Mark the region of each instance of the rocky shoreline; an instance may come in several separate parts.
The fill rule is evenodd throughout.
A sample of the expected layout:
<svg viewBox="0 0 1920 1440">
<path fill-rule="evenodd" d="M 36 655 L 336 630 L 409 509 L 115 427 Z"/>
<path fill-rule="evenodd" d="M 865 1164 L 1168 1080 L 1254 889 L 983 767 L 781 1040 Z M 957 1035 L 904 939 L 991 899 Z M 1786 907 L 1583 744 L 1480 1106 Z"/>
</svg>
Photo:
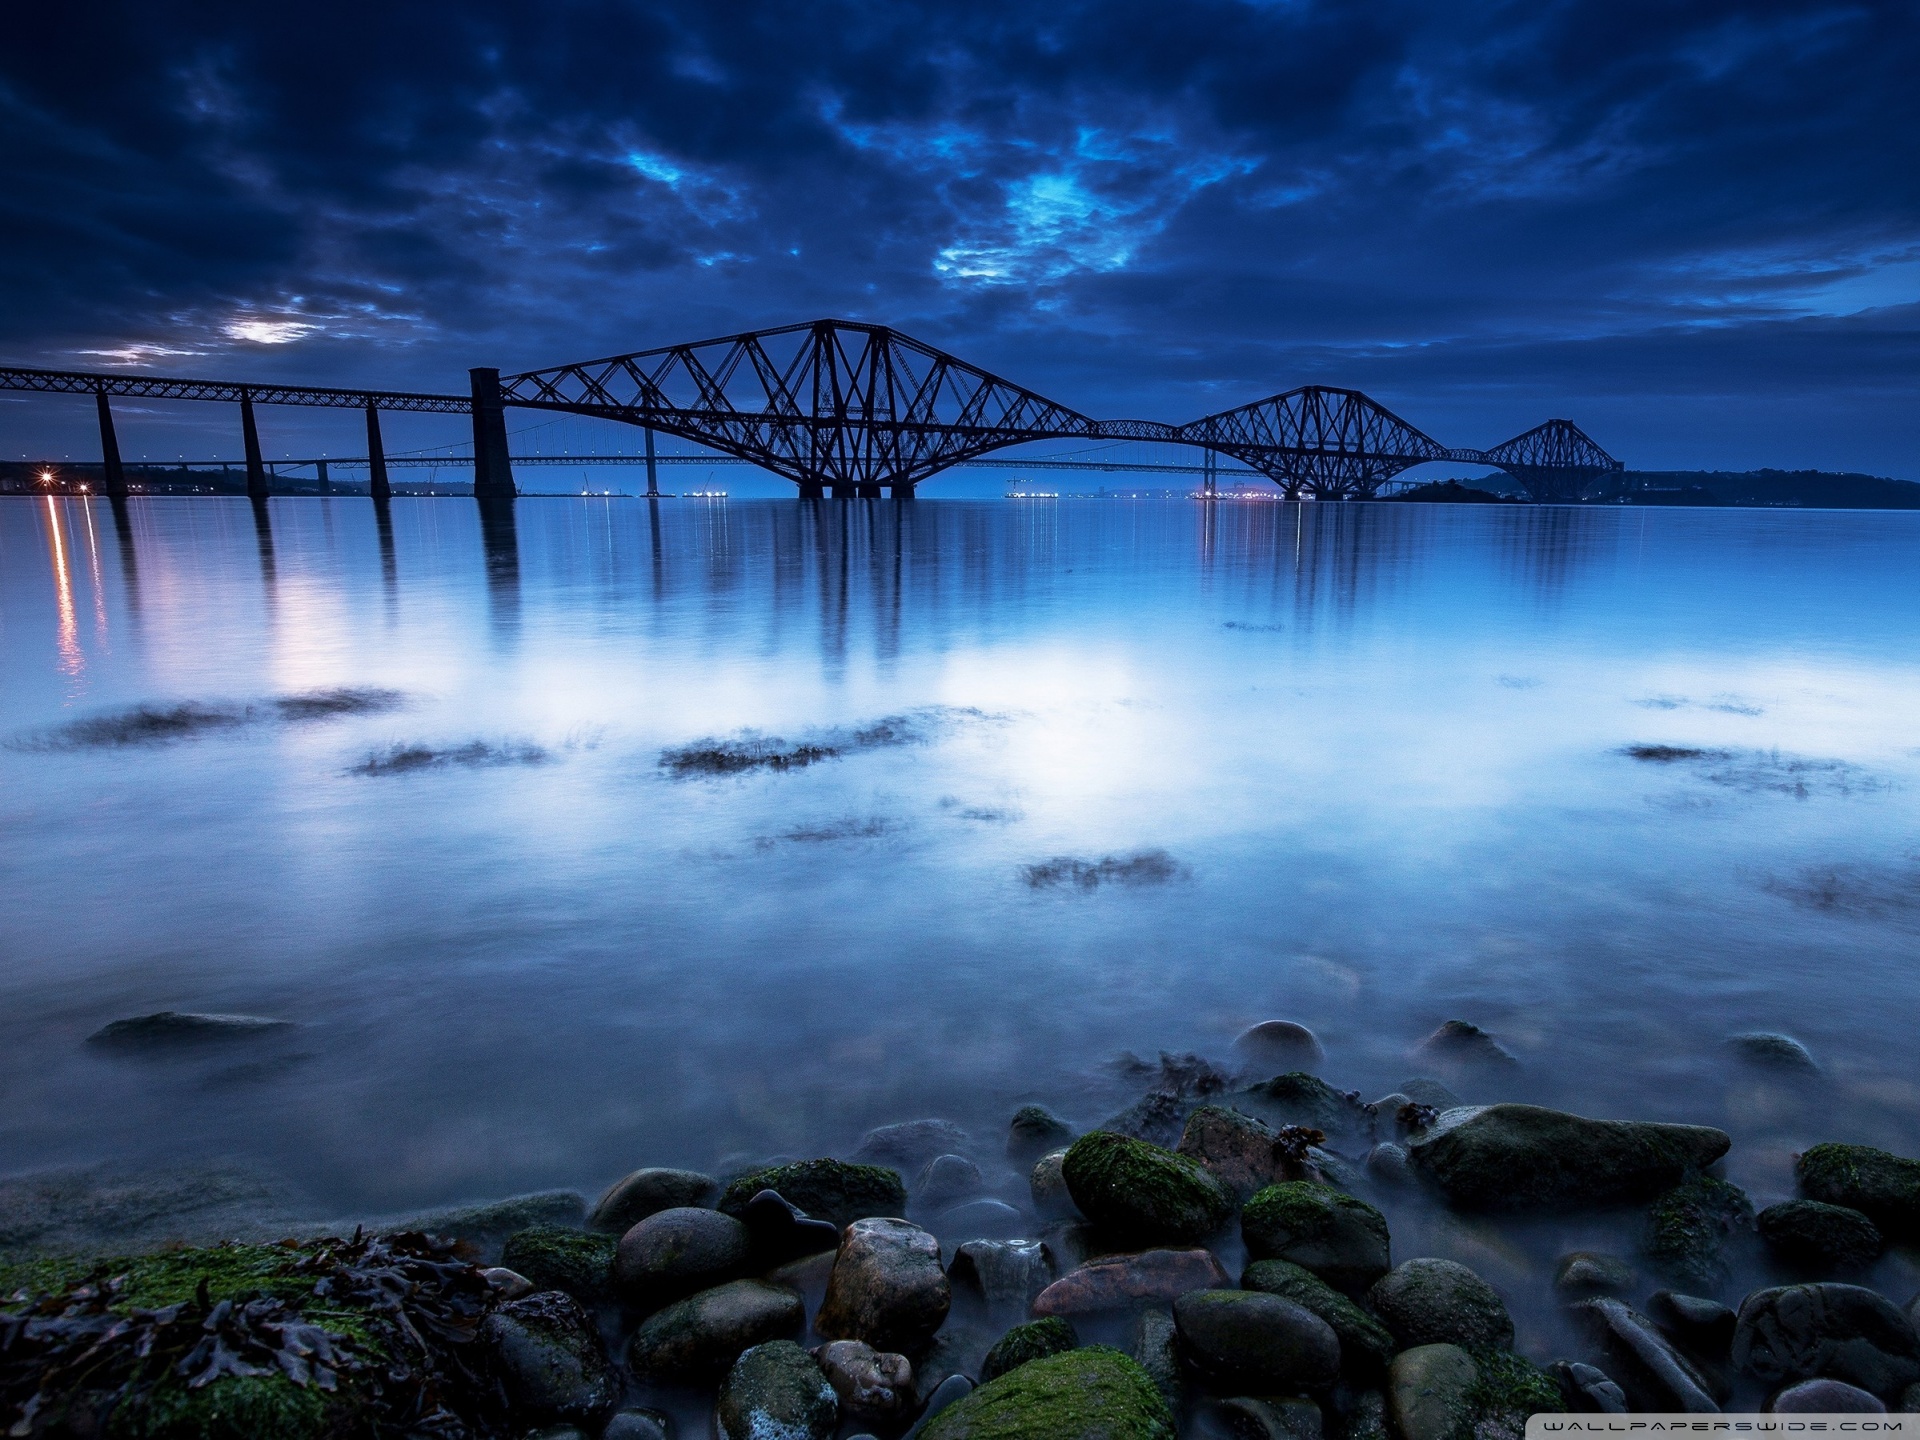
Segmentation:
<svg viewBox="0 0 1920 1440">
<path fill-rule="evenodd" d="M 1920 1410 L 1920 1302 L 1869 1287 L 1876 1261 L 1920 1239 L 1920 1162 L 1856 1144 L 1816 1143 L 1795 1158 L 1799 1196 L 1759 1209 L 1723 1173 L 1732 1137 L 1708 1126 L 1592 1119 L 1524 1103 L 1465 1104 L 1442 1081 L 1421 1076 L 1370 1102 L 1321 1080 L 1322 1047 L 1303 1027 L 1275 1020 L 1243 1034 L 1236 1050 L 1266 1078 L 1252 1082 L 1195 1057 L 1165 1057 L 1137 1103 L 1082 1133 L 1041 1105 L 1024 1106 L 988 1141 L 937 1118 L 873 1129 L 846 1158 L 778 1158 L 699 1172 L 648 1166 L 617 1180 L 594 1206 L 558 1191 L 348 1234 L 165 1248 L 110 1259 L 17 1245 L 0 1264 L 0 1423 L 11 1436 L 243 1437 L 401 1436 L 627 1440 L 713 1434 L 721 1440 L 1170 1440 L 1174 1435 L 1329 1440 L 1516 1440 L 1535 1411 Z M 1503 1244 L 1544 1217 L 1585 1219 L 1629 1243 L 1557 1253 L 1548 1275 L 1499 1264 Z M 1425 1045 L 1430 1058 L 1469 1062 L 1495 1092 L 1512 1058 L 1474 1025 L 1450 1020 Z M 1789 1077 L 1814 1066 L 1786 1036 L 1739 1036 L 1734 1046 Z M 1420 1253 L 1432 1223 L 1460 1227 L 1491 1263 Z M 1515 1316 L 1545 1310 L 1554 1347 L 1518 1346 Z"/>
</svg>

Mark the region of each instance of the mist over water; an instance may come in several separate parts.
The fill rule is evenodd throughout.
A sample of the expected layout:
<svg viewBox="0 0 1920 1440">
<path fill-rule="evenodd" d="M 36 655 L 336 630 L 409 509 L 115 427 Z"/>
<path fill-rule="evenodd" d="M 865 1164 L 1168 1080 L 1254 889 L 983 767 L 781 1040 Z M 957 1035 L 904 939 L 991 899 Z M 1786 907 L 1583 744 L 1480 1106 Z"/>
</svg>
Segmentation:
<svg viewBox="0 0 1920 1440">
<path fill-rule="evenodd" d="M 1191 1050 L 1222 1059 L 1245 1025 L 1282 1016 L 1320 1034 L 1331 1081 L 1374 1097 L 1424 1069 L 1407 1051 L 1450 1016 L 1492 1029 L 1524 1067 L 1467 1098 L 1534 1098 L 1596 1115 L 1716 1122 L 1735 1134 L 1729 1173 L 1763 1204 L 1791 1191 L 1790 1154 L 1825 1138 L 1920 1150 L 1913 1020 L 1920 994 L 1920 720 L 1920 517 L 1912 514 L 1125 502 L 646 502 L 532 499 L 490 514 L 465 501 L 275 500 L 132 500 L 3 500 L 0 519 L 0 1170 L 237 1160 L 285 1179 L 324 1213 L 370 1212 L 561 1185 L 593 1190 L 633 1166 L 848 1151 L 871 1124 L 941 1114 L 991 1138 L 1031 1098 L 1091 1126 L 1139 1094 L 1114 1058 Z M 272 1015 L 297 1026 L 234 1046 L 123 1054 L 84 1042 L 110 1020 L 167 1009 Z M 1797 1097 L 1741 1071 L 1726 1035 L 1784 1029 L 1811 1047 L 1828 1078 Z"/>
</svg>

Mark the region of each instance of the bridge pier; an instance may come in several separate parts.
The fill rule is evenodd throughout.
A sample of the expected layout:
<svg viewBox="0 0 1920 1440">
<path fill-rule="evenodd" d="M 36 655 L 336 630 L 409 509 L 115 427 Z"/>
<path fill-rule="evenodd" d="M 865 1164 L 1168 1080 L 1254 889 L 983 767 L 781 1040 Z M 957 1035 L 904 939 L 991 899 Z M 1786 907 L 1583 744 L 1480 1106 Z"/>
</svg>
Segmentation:
<svg viewBox="0 0 1920 1440">
<path fill-rule="evenodd" d="M 331 494 L 331 486 L 327 459 L 320 459 L 315 462 L 319 489 L 322 494 Z"/>
<path fill-rule="evenodd" d="M 243 389 L 241 396 L 241 408 L 246 467 L 246 489 L 250 498 L 263 501 L 270 493 L 270 486 L 262 455 L 252 402 L 251 394 Z"/>
<path fill-rule="evenodd" d="M 383 505 L 390 497 L 391 493 L 377 406 L 370 401 L 366 406 L 366 416 L 370 498 Z"/>
<path fill-rule="evenodd" d="M 895 482 L 889 487 L 890 497 L 895 500 L 911 500 L 915 498 L 916 482 Z"/>
<path fill-rule="evenodd" d="M 125 475 L 111 413 L 107 392 L 101 389 L 96 391 L 96 395 L 103 461 L 103 487 L 108 496 L 123 500 L 127 494 Z"/>
<path fill-rule="evenodd" d="M 855 498 L 855 488 L 852 484 L 832 483 L 829 488 L 832 499 L 848 499 Z"/>
<path fill-rule="evenodd" d="M 513 499 L 517 493 L 512 474 L 498 369 L 473 367 L 470 371 L 475 472 L 474 495 L 483 499 Z"/>
<path fill-rule="evenodd" d="M 882 485 L 877 482 L 862 482 L 855 487 L 857 497 L 864 499 L 880 499 L 882 494 Z"/>
<path fill-rule="evenodd" d="M 822 483 L 815 481 L 799 481 L 798 498 L 802 500 L 819 500 L 824 498 L 824 487 Z"/>
</svg>

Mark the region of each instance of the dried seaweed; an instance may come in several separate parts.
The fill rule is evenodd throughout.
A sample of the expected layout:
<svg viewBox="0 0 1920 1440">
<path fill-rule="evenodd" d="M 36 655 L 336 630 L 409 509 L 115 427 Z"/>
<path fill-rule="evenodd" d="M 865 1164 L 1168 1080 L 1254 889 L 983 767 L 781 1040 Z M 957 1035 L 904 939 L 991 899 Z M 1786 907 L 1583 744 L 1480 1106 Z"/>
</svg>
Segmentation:
<svg viewBox="0 0 1920 1440">
<path fill-rule="evenodd" d="M 1326 1137 L 1323 1131 L 1315 1128 L 1296 1125 L 1286 1125 L 1279 1128 L 1271 1146 L 1273 1158 L 1296 1170 L 1304 1169 L 1308 1161 L 1311 1148 L 1324 1144 Z"/>
<path fill-rule="evenodd" d="M 385 713 L 397 708 L 404 702 L 404 695 L 396 690 L 373 687 L 340 687 L 277 697 L 271 703 L 281 719 L 292 723 L 327 720 L 349 716 Z"/>
<path fill-rule="evenodd" d="M 1698 748 L 1656 744 L 1636 744 L 1625 747 L 1621 753 L 1633 759 L 1659 764 L 1672 764 L 1687 761 L 1730 758 L 1731 752 Z"/>
<path fill-rule="evenodd" d="M 1164 884 L 1184 876 L 1186 870 L 1163 849 L 1150 849 L 1123 856 L 1105 856 L 1095 862 L 1071 856 L 1055 856 L 1046 861 L 1022 867 L 1022 875 L 1029 887 L 1037 890 L 1071 885 L 1083 891 L 1091 892 L 1106 884 L 1136 887 Z"/>
<path fill-rule="evenodd" d="M 394 745 L 384 752 L 375 752 L 351 769 L 348 773 L 372 777 L 403 775 L 451 767 L 474 768 L 495 768 L 514 765 L 540 765 L 552 758 L 544 748 L 527 742 L 514 741 L 493 743 L 474 741 L 460 746 L 438 749 L 419 743 Z"/>
<path fill-rule="evenodd" d="M 965 720 L 999 719 L 973 707 L 931 706 L 880 718 L 855 727 L 820 729 L 797 742 L 744 729 L 731 738 L 709 737 L 661 752 L 659 767 L 675 779 L 734 776 L 758 770 L 782 773 L 876 749 L 927 743 L 940 727 Z"/>
</svg>

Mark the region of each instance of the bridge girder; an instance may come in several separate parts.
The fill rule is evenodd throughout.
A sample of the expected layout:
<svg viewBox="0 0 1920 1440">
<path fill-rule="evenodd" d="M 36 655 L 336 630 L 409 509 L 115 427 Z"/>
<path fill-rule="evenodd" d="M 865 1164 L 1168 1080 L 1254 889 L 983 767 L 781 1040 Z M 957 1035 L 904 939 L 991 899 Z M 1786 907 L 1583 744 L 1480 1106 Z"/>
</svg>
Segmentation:
<svg viewBox="0 0 1920 1440">
<path fill-rule="evenodd" d="M 1481 459 L 1513 476 L 1535 501 L 1545 503 L 1573 503 L 1590 498 L 1600 480 L 1623 469 L 1623 463 L 1606 453 L 1570 420 L 1553 419 L 1484 452 Z"/>
</svg>

